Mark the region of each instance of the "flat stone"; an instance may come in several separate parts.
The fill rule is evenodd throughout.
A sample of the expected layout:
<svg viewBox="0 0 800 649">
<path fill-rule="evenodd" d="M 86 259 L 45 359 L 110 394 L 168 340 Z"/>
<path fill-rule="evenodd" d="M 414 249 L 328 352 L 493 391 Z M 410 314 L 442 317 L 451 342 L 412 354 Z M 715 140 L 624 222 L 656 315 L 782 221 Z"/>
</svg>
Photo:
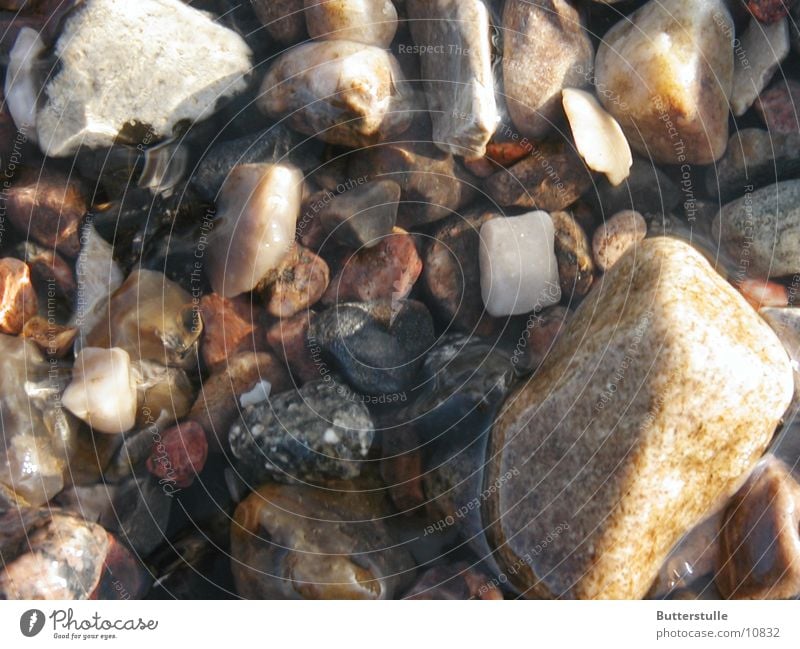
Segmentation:
<svg viewBox="0 0 800 649">
<path fill-rule="evenodd" d="M 67 18 L 53 52 L 60 62 L 57 73 L 47 80 L 43 94 L 46 99 L 35 114 L 36 134 L 43 152 L 51 156 L 69 156 L 82 147 L 110 147 L 121 139 L 136 143 L 146 131 L 149 142 L 173 136 L 182 123 L 195 123 L 210 116 L 219 102 L 239 93 L 246 88 L 252 53 L 240 36 L 222 26 L 207 14 L 196 10 L 177 0 L 142 0 L 132 3 L 122 0 L 89 0 Z"/>
<path fill-rule="evenodd" d="M 426 99 L 433 124 L 433 142 L 444 151 L 468 158 L 483 156 L 488 142 L 495 130 L 499 119 L 495 96 L 490 38 L 490 14 L 483 0 L 410 0 L 407 4 L 409 27 L 419 54 Z"/>
<path fill-rule="evenodd" d="M 521 216 L 492 219 L 482 224 L 480 232 L 480 247 L 481 291 L 483 300 L 489 314 L 496 317 L 526 313 L 557 303 L 561 297 L 558 266 L 554 250 L 554 225 L 547 212 L 536 211 Z"/>
<path fill-rule="evenodd" d="M 800 82 L 793 79 L 780 79 L 760 95 L 753 105 L 771 134 L 800 134 Z"/>
<path fill-rule="evenodd" d="M 365 3 L 360 0 L 305 0 L 305 19 L 309 35 L 316 40 L 346 40 L 384 48 L 389 48 L 397 29 L 397 11 L 391 0 L 381 0 Z"/>
<path fill-rule="evenodd" d="M 391 180 L 376 180 L 337 195 L 326 204 L 319 212 L 319 220 L 324 229 L 338 242 L 345 246 L 358 249 L 377 245 L 383 237 L 390 234 L 395 226 L 401 189 L 397 183 Z"/>
<path fill-rule="evenodd" d="M 733 80 L 734 56 L 732 44 L 734 31 L 733 22 L 723 0 L 650 0 L 612 28 L 603 38 L 596 57 L 596 86 L 603 88 L 599 98 L 607 110 L 617 119 L 635 152 L 664 164 L 707 164 L 722 157 L 728 140 L 728 104 Z"/>
<path fill-rule="evenodd" d="M 594 231 L 592 243 L 593 255 L 598 268 L 604 272 L 608 271 L 625 253 L 628 249 L 636 247 L 645 237 L 647 233 L 647 223 L 640 213 L 630 210 L 625 210 L 615 214 Z"/>
<path fill-rule="evenodd" d="M 38 310 L 38 299 L 31 281 L 30 269 L 27 264 L 17 259 L 9 257 L 0 259 L 0 333 L 16 335 L 22 331 L 26 321 L 34 317 Z"/>
<path fill-rule="evenodd" d="M 788 54 L 790 49 L 788 21 L 783 19 L 771 24 L 765 24 L 752 20 L 742 35 L 740 41 L 741 50 L 737 49 L 734 67 L 733 83 L 730 99 L 731 109 L 735 117 L 741 117 L 753 104 Z"/>
<path fill-rule="evenodd" d="M 623 257 L 581 304 L 546 362 L 529 381 L 508 399 L 493 428 L 485 484 L 492 484 L 516 468 L 519 475 L 501 481 L 495 498 L 489 498 L 483 514 L 496 555 L 514 586 L 528 596 L 591 599 L 631 599 L 643 597 L 671 549 L 698 521 L 736 491 L 766 447 L 792 396 L 791 365 L 777 338 L 731 286 L 715 273 L 702 255 L 680 240 L 661 237 L 647 240 Z"/>
</svg>

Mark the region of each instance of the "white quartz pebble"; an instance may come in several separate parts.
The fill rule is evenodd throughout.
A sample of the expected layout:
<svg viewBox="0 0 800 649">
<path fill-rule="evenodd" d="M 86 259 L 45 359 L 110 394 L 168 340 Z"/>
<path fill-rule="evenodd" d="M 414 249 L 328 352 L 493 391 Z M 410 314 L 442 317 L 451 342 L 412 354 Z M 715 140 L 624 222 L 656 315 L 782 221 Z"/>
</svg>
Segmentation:
<svg viewBox="0 0 800 649">
<path fill-rule="evenodd" d="M 137 400 L 136 386 L 132 376 L 130 358 L 127 352 L 119 348 L 106 349 L 94 347 L 86 347 L 77 355 L 73 370 L 72 380 L 62 396 L 62 402 L 65 407 L 79 418 L 89 424 L 93 430 L 108 433 L 121 433 L 131 429 L 135 424 Z"/>
<path fill-rule="evenodd" d="M 479 257 L 482 298 L 489 314 L 496 317 L 521 314 L 540 309 L 558 302 L 561 296 L 557 263 L 554 248 L 554 228 L 550 215 L 543 211 L 534 211 L 520 216 L 492 219 L 481 227 L 480 236 L 481 240 Z"/>
</svg>

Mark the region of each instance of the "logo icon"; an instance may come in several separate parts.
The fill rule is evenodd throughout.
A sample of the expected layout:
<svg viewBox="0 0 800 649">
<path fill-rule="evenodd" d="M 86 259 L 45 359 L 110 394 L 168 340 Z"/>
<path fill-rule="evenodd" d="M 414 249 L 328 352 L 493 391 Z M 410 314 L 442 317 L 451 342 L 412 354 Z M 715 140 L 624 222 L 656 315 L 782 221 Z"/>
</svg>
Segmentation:
<svg viewBox="0 0 800 649">
<path fill-rule="evenodd" d="M 27 637 L 33 637 L 40 633 L 44 626 L 45 622 L 45 616 L 43 612 L 37 609 L 31 609 L 24 612 L 20 619 L 20 629 L 23 635 Z"/>
</svg>

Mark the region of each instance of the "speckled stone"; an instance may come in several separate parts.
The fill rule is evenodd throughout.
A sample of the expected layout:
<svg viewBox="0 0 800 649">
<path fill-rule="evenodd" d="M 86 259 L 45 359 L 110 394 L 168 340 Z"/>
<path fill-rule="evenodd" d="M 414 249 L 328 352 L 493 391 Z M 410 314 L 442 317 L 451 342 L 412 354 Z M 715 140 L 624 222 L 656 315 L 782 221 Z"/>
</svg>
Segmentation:
<svg viewBox="0 0 800 649">
<path fill-rule="evenodd" d="M 733 22 L 723 0 L 651 0 L 612 28 L 604 37 L 598 50 L 595 67 L 597 88 L 604 88 L 599 97 L 607 110 L 617 119 L 635 152 L 665 164 L 707 164 L 719 158 L 724 152 L 728 137 L 728 101 L 732 85 L 734 58 L 732 43 L 734 32 Z"/>
<path fill-rule="evenodd" d="M 594 264 L 590 242 L 585 231 L 573 216 L 569 212 L 561 211 L 555 211 L 550 214 L 555 230 L 555 253 L 558 266 L 558 273 L 562 295 L 570 297 L 574 295 L 581 296 L 586 295 L 591 287 L 594 279 Z"/>
<path fill-rule="evenodd" d="M 759 313 L 779 338 L 792 362 L 795 389 L 793 405 L 800 405 L 800 309 L 794 308 L 785 308 L 770 306 L 765 306 L 759 309 Z"/>
<path fill-rule="evenodd" d="M 630 248 L 634 247 L 645 238 L 647 231 L 647 223 L 639 212 L 632 210 L 625 210 L 615 214 L 594 231 L 592 243 L 592 249 L 596 266 L 604 272 L 613 266 L 624 254 Z"/>
<path fill-rule="evenodd" d="M 793 79 L 787 79 L 779 78 L 771 87 L 764 91 L 754 103 L 755 109 L 771 134 L 797 134 L 800 130 L 800 82 Z"/>
<path fill-rule="evenodd" d="M 671 548 L 701 517 L 735 491 L 765 449 L 792 396 L 792 374 L 788 359 L 775 335 L 731 286 L 713 271 L 705 258 L 683 241 L 662 237 L 647 240 L 620 260 L 580 306 L 547 361 L 529 382 L 508 398 L 492 430 L 486 485 L 517 468 L 520 474 L 502 483 L 483 511 L 490 539 L 502 566 L 516 568 L 508 579 L 527 596 L 626 599 L 643 597 Z M 536 550 L 549 536 L 551 540 L 543 551 Z M 595 368 L 587 379 L 585 367 Z"/>
</svg>

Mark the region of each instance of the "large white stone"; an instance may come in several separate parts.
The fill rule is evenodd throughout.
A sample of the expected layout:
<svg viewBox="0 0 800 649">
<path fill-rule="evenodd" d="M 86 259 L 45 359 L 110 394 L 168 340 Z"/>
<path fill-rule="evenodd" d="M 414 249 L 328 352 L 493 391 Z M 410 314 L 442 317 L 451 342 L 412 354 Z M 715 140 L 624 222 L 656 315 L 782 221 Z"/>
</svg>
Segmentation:
<svg viewBox="0 0 800 649">
<path fill-rule="evenodd" d="M 535 211 L 520 216 L 494 219 L 485 223 L 480 230 L 480 250 L 479 255 L 481 290 L 484 303 L 489 314 L 496 317 L 527 313 L 559 302 L 561 295 L 557 263 L 554 247 L 554 228 L 550 215 L 543 211 Z"/>
<path fill-rule="evenodd" d="M 789 29 L 786 18 L 772 24 L 763 24 L 753 18 L 742 35 L 739 44 L 734 50 L 735 60 L 733 83 L 730 102 L 733 114 L 738 117 L 744 115 L 767 85 L 782 61 L 786 58 L 790 49 Z"/>
</svg>

